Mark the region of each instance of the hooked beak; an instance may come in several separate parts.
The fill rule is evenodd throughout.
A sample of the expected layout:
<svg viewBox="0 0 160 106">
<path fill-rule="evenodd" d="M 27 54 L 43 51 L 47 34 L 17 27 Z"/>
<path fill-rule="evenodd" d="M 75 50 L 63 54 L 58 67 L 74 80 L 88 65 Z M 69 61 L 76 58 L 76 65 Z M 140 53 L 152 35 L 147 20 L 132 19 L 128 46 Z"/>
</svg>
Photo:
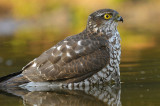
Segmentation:
<svg viewBox="0 0 160 106">
<path fill-rule="evenodd" d="M 117 19 L 117 21 L 121 21 L 123 24 L 123 19 L 120 15 Z"/>
</svg>

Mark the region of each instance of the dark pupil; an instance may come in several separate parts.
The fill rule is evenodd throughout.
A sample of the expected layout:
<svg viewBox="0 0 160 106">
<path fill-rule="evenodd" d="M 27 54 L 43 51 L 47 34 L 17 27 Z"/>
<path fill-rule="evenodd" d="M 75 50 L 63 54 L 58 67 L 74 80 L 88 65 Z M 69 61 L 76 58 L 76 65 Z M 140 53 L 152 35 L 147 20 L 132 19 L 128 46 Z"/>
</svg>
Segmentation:
<svg viewBox="0 0 160 106">
<path fill-rule="evenodd" d="M 109 15 L 106 15 L 106 18 L 109 18 Z"/>
</svg>

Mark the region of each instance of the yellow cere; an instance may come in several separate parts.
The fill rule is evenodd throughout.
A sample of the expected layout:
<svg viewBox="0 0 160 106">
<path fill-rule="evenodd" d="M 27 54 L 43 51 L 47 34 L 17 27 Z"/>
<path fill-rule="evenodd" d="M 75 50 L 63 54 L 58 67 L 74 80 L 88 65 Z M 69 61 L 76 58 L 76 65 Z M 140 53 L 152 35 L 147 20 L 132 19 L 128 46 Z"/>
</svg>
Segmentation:
<svg viewBox="0 0 160 106">
<path fill-rule="evenodd" d="M 104 17 L 105 19 L 109 19 L 112 18 L 112 15 L 108 14 L 105 14 Z"/>
<path fill-rule="evenodd" d="M 118 14 L 117 17 L 118 18 L 121 16 Z"/>
</svg>

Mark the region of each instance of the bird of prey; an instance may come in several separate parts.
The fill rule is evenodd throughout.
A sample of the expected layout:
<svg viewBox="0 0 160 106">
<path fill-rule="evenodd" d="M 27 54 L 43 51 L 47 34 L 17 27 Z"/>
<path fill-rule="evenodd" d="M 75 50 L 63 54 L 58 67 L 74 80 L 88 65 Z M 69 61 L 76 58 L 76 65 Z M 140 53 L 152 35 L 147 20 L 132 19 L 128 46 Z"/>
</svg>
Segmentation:
<svg viewBox="0 0 160 106">
<path fill-rule="evenodd" d="M 94 84 L 101 84 L 113 80 L 117 83 L 121 82 L 120 81 L 120 72 L 119 68 L 121 51 L 120 38 L 119 33 L 117 29 L 118 21 L 123 22 L 123 19 L 118 12 L 112 9 L 101 9 L 89 15 L 87 24 L 85 29 L 81 33 L 71 36 L 70 36 L 59 42 L 51 48 L 43 53 L 37 58 L 32 61 L 22 68 L 22 71 L 6 76 L 0 78 L 0 87 L 15 86 L 23 84 L 26 84 L 26 86 L 31 82 L 45 82 L 51 83 L 56 86 L 69 87 L 67 88 L 76 87 L 82 87 Z"/>
</svg>

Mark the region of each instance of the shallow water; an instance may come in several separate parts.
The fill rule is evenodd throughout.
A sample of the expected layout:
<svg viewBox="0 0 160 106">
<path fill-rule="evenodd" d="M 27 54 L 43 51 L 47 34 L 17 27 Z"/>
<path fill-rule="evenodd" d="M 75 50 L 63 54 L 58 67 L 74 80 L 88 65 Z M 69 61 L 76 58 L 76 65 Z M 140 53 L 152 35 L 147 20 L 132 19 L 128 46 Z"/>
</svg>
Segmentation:
<svg viewBox="0 0 160 106">
<path fill-rule="evenodd" d="M 53 105 L 80 105 L 78 106 L 87 105 L 111 105 L 134 106 L 136 105 L 141 106 L 151 106 L 160 105 L 160 70 L 160 46 L 149 47 L 144 49 L 134 49 L 126 48 L 122 46 L 122 53 L 120 69 L 121 71 L 121 87 L 113 86 L 115 85 L 109 86 L 105 85 L 93 87 L 85 90 L 53 90 L 42 92 L 38 92 L 36 91 L 30 92 L 23 90 L 16 89 L 8 91 L 10 94 L 4 92 L 0 92 L 0 102 L 1 106 L 11 106 L 34 105 L 40 105 L 44 106 Z M 0 76 L 6 75 L 10 73 L 15 72 L 19 70 L 26 64 L 33 59 L 38 56 L 45 50 L 55 44 L 55 42 L 44 43 L 37 41 L 38 43 L 31 45 L 33 43 L 23 46 L 13 46 L 12 42 L 14 37 L 10 36 L 11 37 L 0 37 Z M 42 45 L 48 45 L 45 47 L 38 47 Z M 157 40 L 157 46 L 159 43 Z"/>
</svg>

